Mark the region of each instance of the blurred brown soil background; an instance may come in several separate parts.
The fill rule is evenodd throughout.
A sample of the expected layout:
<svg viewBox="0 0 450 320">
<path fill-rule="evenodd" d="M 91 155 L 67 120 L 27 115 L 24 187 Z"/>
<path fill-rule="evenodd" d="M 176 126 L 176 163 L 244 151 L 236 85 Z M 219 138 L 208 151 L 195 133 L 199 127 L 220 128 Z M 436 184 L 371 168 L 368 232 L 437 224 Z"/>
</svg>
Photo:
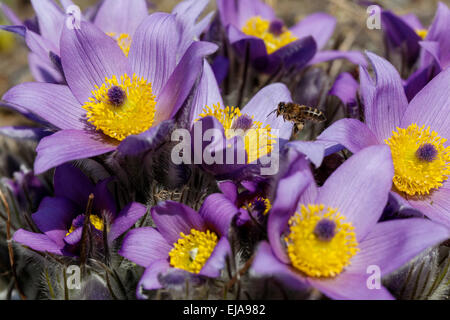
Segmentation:
<svg viewBox="0 0 450 320">
<path fill-rule="evenodd" d="M 330 13 L 338 19 L 337 27 L 332 40 L 340 42 L 343 50 L 369 50 L 382 55 L 383 49 L 382 34 L 380 30 L 369 30 L 366 26 L 367 13 L 365 7 L 358 5 L 357 1 L 345 0 L 265 0 L 274 8 L 279 16 L 290 26 L 297 22 L 303 17 L 313 12 L 322 11 Z M 7 36 L 4 31 L 0 31 L 0 96 L 4 94 L 9 88 L 20 83 L 33 80 L 27 65 L 27 50 L 22 40 L 15 36 L 11 37 Z M 398 14 L 415 13 L 425 25 L 429 25 L 434 16 L 438 0 L 386 0 L 377 2 Z M 33 11 L 29 0 L 0 0 L 13 8 L 19 17 L 24 19 L 33 16 Z M 8 110 L 0 109 L 0 126 L 11 125 L 22 125 L 27 122 L 24 118 Z M 154 8 L 151 10 L 170 11 L 180 0 L 153 0 Z M 74 0 L 83 9 L 97 1 L 91 0 Z M 215 1 L 211 0 L 209 11 L 215 8 Z M 450 0 L 443 0 L 445 4 L 450 5 Z M 1 24 L 5 24 L 5 20 L 1 20 Z"/>
</svg>

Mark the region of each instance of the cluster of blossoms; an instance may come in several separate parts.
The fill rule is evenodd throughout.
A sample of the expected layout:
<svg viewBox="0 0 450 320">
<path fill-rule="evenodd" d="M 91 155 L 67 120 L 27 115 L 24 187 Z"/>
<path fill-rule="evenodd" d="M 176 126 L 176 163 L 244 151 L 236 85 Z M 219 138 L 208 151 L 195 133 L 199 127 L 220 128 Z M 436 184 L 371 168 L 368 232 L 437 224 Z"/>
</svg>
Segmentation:
<svg viewBox="0 0 450 320">
<path fill-rule="evenodd" d="M 29 67 L 36 82 L 18 84 L 3 95 L 2 104 L 35 122 L 31 127 L 0 127 L 0 133 L 26 148 L 33 148 L 31 161 L 20 154 L 8 160 L 16 165 L 2 168 L 0 217 L 4 219 L 13 279 L 11 291 L 24 298 L 124 299 L 199 298 L 275 298 L 280 297 L 350 299 L 441 298 L 450 295 L 450 143 L 450 37 L 450 10 L 440 2 L 433 24 L 427 29 L 412 15 L 401 17 L 380 8 L 389 56 L 398 55 L 403 67 L 400 71 L 386 59 L 370 52 L 325 50 L 334 32 L 337 19 L 325 13 L 310 14 L 289 29 L 262 0 L 216 0 L 217 12 L 203 13 L 210 0 L 183 0 L 169 13 L 151 11 L 146 0 L 104 0 L 83 12 L 70 0 L 31 0 L 36 17 L 22 22 L 6 4 L 0 7 L 11 24 L 0 27 L 23 38 L 29 50 Z M 333 78 L 322 69 L 336 59 L 344 59 L 355 72 L 343 72 Z M 73 289 L 66 281 L 68 269 L 74 266 L 81 267 L 80 285 Z M 318 115 L 327 120 L 319 125 L 307 123 Z M 42 283 L 26 280 L 37 273 Z M 332 118 L 344 106 L 345 117 Z"/>
</svg>

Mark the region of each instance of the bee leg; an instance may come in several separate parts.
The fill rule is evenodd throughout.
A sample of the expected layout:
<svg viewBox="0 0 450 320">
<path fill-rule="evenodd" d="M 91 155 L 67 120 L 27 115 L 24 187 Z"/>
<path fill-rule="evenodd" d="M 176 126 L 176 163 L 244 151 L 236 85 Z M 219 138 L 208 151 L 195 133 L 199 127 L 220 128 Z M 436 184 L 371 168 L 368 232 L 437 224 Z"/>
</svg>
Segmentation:
<svg viewBox="0 0 450 320">
<path fill-rule="evenodd" d="M 302 120 L 301 122 L 297 123 L 295 127 L 295 129 L 297 133 L 302 131 L 304 127 L 305 124 Z"/>
</svg>

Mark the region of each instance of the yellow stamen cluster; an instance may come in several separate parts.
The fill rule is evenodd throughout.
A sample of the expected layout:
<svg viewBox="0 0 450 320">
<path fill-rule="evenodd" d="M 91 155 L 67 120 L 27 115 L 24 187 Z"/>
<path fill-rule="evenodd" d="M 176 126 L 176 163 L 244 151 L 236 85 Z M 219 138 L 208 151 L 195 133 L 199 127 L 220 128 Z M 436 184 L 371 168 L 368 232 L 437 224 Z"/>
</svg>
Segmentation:
<svg viewBox="0 0 450 320">
<path fill-rule="evenodd" d="M 329 207 L 325 208 L 324 204 L 316 205 L 309 204 L 308 206 L 301 205 L 300 212 L 296 212 L 289 221 L 290 232 L 285 238 L 287 246 L 287 251 L 293 267 L 311 277 L 333 277 L 341 273 L 345 267 L 350 264 L 350 259 L 359 251 L 353 225 L 349 222 L 345 222 L 345 217 L 340 214 L 336 209 Z M 316 225 L 323 219 L 327 219 L 333 221 L 336 226 L 334 236 L 328 241 L 321 240 L 316 236 L 315 231 Z"/>
<path fill-rule="evenodd" d="M 428 30 L 426 29 L 419 29 L 417 30 L 416 31 L 417 35 L 423 39 L 423 41 L 426 37 L 428 33 Z"/>
<path fill-rule="evenodd" d="M 436 189 L 442 186 L 443 182 L 447 180 L 450 173 L 450 147 L 444 147 L 444 143 L 448 140 L 441 138 L 435 131 L 431 131 L 429 126 L 426 130 L 424 126 L 420 127 L 416 124 L 412 124 L 405 129 L 398 128 L 389 139 L 385 141 L 390 147 L 395 171 L 393 182 L 396 188 L 400 191 L 412 196 L 429 194 L 432 189 Z M 417 156 L 417 150 L 425 144 L 429 144 L 435 147 L 436 153 L 436 157 L 431 161 L 425 161 Z"/>
<path fill-rule="evenodd" d="M 95 126 L 97 130 L 101 130 L 105 134 L 117 140 L 121 141 L 130 135 L 140 134 L 150 128 L 154 122 L 156 101 L 156 96 L 152 94 L 152 85 L 142 78 L 139 79 L 134 73 L 132 80 L 126 73 L 119 80 L 115 75 L 110 79 L 106 78 L 104 83 L 100 88 L 96 85 L 96 90 L 92 92 L 93 96 L 89 100 L 83 107 L 87 112 L 86 116 L 89 122 Z M 121 88 L 126 95 L 123 105 L 118 106 L 114 105 L 109 99 L 108 90 L 115 86 Z"/>
<path fill-rule="evenodd" d="M 176 268 L 182 269 L 196 274 L 200 272 L 204 265 L 211 255 L 218 241 L 218 237 L 215 233 L 208 230 L 205 232 L 193 229 L 192 229 L 190 234 L 186 235 L 182 232 L 180 233 L 181 237 L 174 245 L 173 249 L 169 253 L 170 261 L 170 265 Z"/>
<path fill-rule="evenodd" d="M 292 32 L 286 29 L 279 35 L 276 35 L 270 32 L 270 21 L 263 19 L 259 16 L 250 18 L 242 29 L 242 32 L 248 35 L 256 37 L 262 39 L 265 43 L 268 54 L 270 54 L 287 45 L 299 39 L 293 35 Z"/>
<path fill-rule="evenodd" d="M 115 32 L 110 32 L 112 33 L 105 33 L 109 36 L 115 40 L 127 58 L 129 53 L 132 41 L 131 37 L 130 35 L 125 33 L 121 33 L 117 35 Z"/>
<path fill-rule="evenodd" d="M 96 215 L 90 215 L 90 219 L 89 219 L 94 228 L 100 231 L 103 231 L 104 228 L 103 219 L 99 217 Z M 76 228 L 74 225 L 72 225 L 69 230 L 66 234 L 66 236 L 70 235 Z"/>
<path fill-rule="evenodd" d="M 263 123 L 257 121 L 253 121 L 252 128 L 244 132 L 242 137 L 244 138 L 245 147 L 248 157 L 248 163 L 252 163 L 262 157 L 268 154 L 273 150 L 273 146 L 276 142 L 275 140 L 276 136 L 271 133 L 270 124 L 263 127 Z M 224 110 L 219 104 L 216 105 L 214 105 L 212 110 L 208 105 L 203 109 L 203 113 L 199 115 L 202 118 L 209 116 L 215 117 L 224 127 L 226 138 L 230 139 L 234 137 L 238 131 L 233 129 L 233 124 L 242 114 L 239 108 L 227 106 Z"/>
</svg>

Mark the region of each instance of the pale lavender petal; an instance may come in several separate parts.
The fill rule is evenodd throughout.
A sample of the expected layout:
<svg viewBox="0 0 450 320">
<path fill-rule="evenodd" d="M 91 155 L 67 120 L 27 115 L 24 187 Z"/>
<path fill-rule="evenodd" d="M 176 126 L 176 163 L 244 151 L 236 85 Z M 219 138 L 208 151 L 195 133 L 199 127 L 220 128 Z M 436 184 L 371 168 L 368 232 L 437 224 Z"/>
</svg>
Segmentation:
<svg viewBox="0 0 450 320">
<path fill-rule="evenodd" d="M 199 274 L 207 277 L 214 278 L 219 277 L 221 273 L 222 269 L 224 269 L 226 262 L 226 256 L 231 254 L 231 248 L 227 237 L 221 237 L 219 241 L 213 251 L 211 255 L 205 263 L 201 270 Z"/>
<path fill-rule="evenodd" d="M 444 226 L 425 219 L 415 218 L 382 222 L 376 224 L 358 246 L 360 250 L 352 259 L 348 271 L 354 273 L 366 274 L 368 267 L 374 265 L 379 266 L 382 276 L 389 274 L 407 263 L 426 249 L 446 240 L 450 238 L 450 230 Z"/>
<path fill-rule="evenodd" d="M 47 39 L 36 33 L 32 31 L 27 29 L 25 35 L 25 41 L 27 45 L 31 52 L 35 53 L 37 55 L 43 60 L 49 59 L 50 51 L 58 55 L 60 51 L 59 46 L 52 43 Z"/>
<path fill-rule="evenodd" d="M 40 33 L 44 38 L 48 39 L 56 46 L 58 46 L 63 28 L 65 20 L 65 16 L 61 9 L 59 8 L 53 0 L 30 0 L 33 7 L 39 22 Z"/>
<path fill-rule="evenodd" d="M 147 0 L 105 0 L 101 5 L 95 18 L 94 23 L 106 33 L 114 33 L 119 34 L 124 33 L 129 35 L 132 37 L 139 24 L 148 16 Z"/>
<path fill-rule="evenodd" d="M 275 113 L 269 114 L 273 111 L 276 110 L 280 102 L 292 102 L 290 91 L 283 83 L 274 83 L 263 88 L 253 97 L 243 109 L 242 112 L 254 117 L 254 121 L 258 121 L 263 123 L 263 127 L 268 124 L 273 129 L 279 129 L 279 138 L 288 140 L 291 136 L 293 124 L 288 121 L 284 121 L 282 117 L 277 117 Z"/>
<path fill-rule="evenodd" d="M 159 289 L 163 286 L 159 283 L 158 277 L 161 273 L 165 273 L 170 267 L 169 261 L 165 260 L 158 260 L 153 262 L 147 267 L 138 284 L 137 290 L 137 294 L 138 298 L 143 298 L 141 293 L 142 288 L 146 290 L 152 290 Z"/>
<path fill-rule="evenodd" d="M 133 38 L 129 54 L 130 64 L 133 72 L 138 76 L 143 78 L 152 83 L 152 89 L 154 94 L 159 98 L 160 92 L 170 77 L 176 66 L 177 60 L 176 54 L 180 39 L 175 16 L 167 13 L 157 12 L 147 17 L 138 27 Z"/>
<path fill-rule="evenodd" d="M 419 210 L 428 217 L 434 221 L 441 223 L 445 225 L 450 228 L 450 181 L 448 180 L 437 190 L 433 191 L 430 195 L 425 197 L 422 199 L 407 199 L 410 205 Z"/>
<path fill-rule="evenodd" d="M 112 241 L 124 233 L 133 226 L 134 226 L 137 221 L 147 212 L 147 208 L 143 205 L 139 203 L 133 202 L 125 207 L 118 215 L 114 220 L 111 226 L 110 230 L 108 234 L 108 240 Z"/>
<path fill-rule="evenodd" d="M 386 60 L 372 53 L 368 52 L 367 54 L 373 66 L 376 75 L 375 80 L 370 79 L 366 70 L 361 70 L 360 75 L 362 97 L 365 105 L 365 121 L 370 129 L 374 132 L 377 138 L 381 141 L 391 136 L 396 127 L 400 125 L 400 121 L 408 105 L 401 78 L 396 69 Z"/>
<path fill-rule="evenodd" d="M 413 98 L 402 119 L 401 123 L 402 127 L 405 127 L 412 123 L 415 123 L 419 126 L 425 125 L 425 127 L 430 126 L 430 129 L 437 132 L 442 137 L 446 139 L 450 139 L 450 90 L 448 90 L 448 85 L 450 82 L 450 67 L 440 73 L 432 80 Z"/>
<path fill-rule="evenodd" d="M 84 129 L 86 125 L 84 120 L 86 111 L 82 109 L 80 105 L 67 86 L 54 84 L 42 83 L 24 83 L 10 89 L 1 99 L 8 103 L 13 107 L 17 105 L 19 107 L 18 111 L 25 110 L 47 121 L 59 129 L 76 129 L 80 130 Z"/>
<path fill-rule="evenodd" d="M 390 149 L 389 147 L 380 145 L 366 148 L 354 155 L 340 166 L 327 180 L 319 192 L 317 203 L 337 209 L 354 226 L 357 239 L 359 241 L 364 238 L 379 219 L 388 200 L 388 196 L 392 185 L 392 180 L 394 173 Z"/>
<path fill-rule="evenodd" d="M 66 10 L 71 6 L 75 5 L 75 3 L 71 0 L 59 0 L 59 1 L 64 9 Z"/>
<path fill-rule="evenodd" d="M 187 235 L 190 234 L 192 229 L 204 231 L 206 227 L 204 219 L 193 209 L 181 203 L 170 201 L 166 201 L 159 204 L 151 209 L 151 214 L 154 222 L 159 231 L 169 244 L 176 243 L 180 237 L 180 233 L 182 232 Z"/>
<path fill-rule="evenodd" d="M 368 127 L 368 126 L 356 119 L 342 119 L 333 124 L 320 134 L 317 138 L 317 142 L 330 142 L 342 145 L 343 146 L 352 152 L 355 153 L 369 146 L 383 143 L 379 141 L 374 134 Z"/>
<path fill-rule="evenodd" d="M 179 15 L 182 20 L 190 20 L 192 24 L 200 15 L 208 4 L 209 4 L 209 0 L 184 0 L 177 4 L 172 11 L 172 14 Z"/>
<path fill-rule="evenodd" d="M 439 43 L 440 47 L 440 58 L 443 68 L 445 68 L 449 65 L 450 61 L 450 40 L 448 35 L 450 28 L 450 11 L 448 7 L 443 3 L 439 1 L 437 10 L 433 22 L 428 31 L 427 35 L 426 40 L 435 41 Z M 431 57 L 426 54 L 422 56 L 421 65 L 426 65 L 430 63 Z"/>
<path fill-rule="evenodd" d="M 41 174 L 49 169 L 69 161 L 82 159 L 92 157 L 113 151 L 117 148 L 115 141 L 111 141 L 107 137 L 95 132 L 82 131 L 78 130 L 63 130 L 42 139 L 36 150 L 38 154 L 34 166 L 35 174 Z"/>
<path fill-rule="evenodd" d="M 359 83 L 355 80 L 351 74 L 347 72 L 343 72 L 337 77 L 333 86 L 329 92 L 329 94 L 337 97 L 341 100 L 343 104 L 347 105 L 351 103 L 356 103 L 357 98 L 357 94 L 359 87 Z"/>
<path fill-rule="evenodd" d="M 323 144 L 315 142 L 309 141 L 293 141 L 286 144 L 286 147 L 292 148 L 305 155 L 309 161 L 311 161 L 317 169 L 321 166 L 325 153 L 325 148 Z"/>
<path fill-rule="evenodd" d="M 92 95 L 92 91 L 96 89 L 95 86 L 101 87 L 105 81 L 105 77 L 110 78 L 115 75 L 120 79 L 122 75 L 127 74 L 132 77 L 127 59 L 122 51 L 115 41 L 95 26 L 87 22 L 81 21 L 80 29 L 74 28 L 75 29 L 64 28 L 61 38 L 61 60 L 67 82 L 73 93 L 81 104 L 86 103 Z"/>
<path fill-rule="evenodd" d="M 50 59 L 44 59 L 40 56 L 31 52 L 28 56 L 28 61 L 30 70 L 35 80 L 39 82 L 53 83 L 56 84 L 62 83 L 65 81 L 62 74 L 55 67 L 51 62 Z"/>
<path fill-rule="evenodd" d="M 58 245 L 50 239 L 47 235 L 30 232 L 23 229 L 19 229 L 14 233 L 13 240 L 23 245 L 35 250 L 44 252 L 48 252 L 54 254 L 61 255 L 63 254 L 62 249 L 64 248 Z"/>
<path fill-rule="evenodd" d="M 309 283 L 330 298 L 338 300 L 391 300 L 396 299 L 389 292 L 387 289 L 382 286 L 378 289 L 369 289 L 367 282 L 370 274 L 349 273 L 344 271 L 343 273 L 332 279 L 316 279 L 308 278 Z"/>
<path fill-rule="evenodd" d="M 164 86 L 161 92 L 157 97 L 157 101 L 155 119 L 155 124 L 174 117 L 179 110 L 191 91 L 201 72 L 204 58 L 217 50 L 217 45 L 207 42 L 194 42 L 188 49 L 183 57 Z"/>
<path fill-rule="evenodd" d="M 32 218 L 39 230 L 44 233 L 60 247 L 64 247 L 64 242 L 63 240 L 67 233 L 71 225 L 73 219 L 79 214 L 77 206 L 73 204 L 70 200 L 60 197 L 51 198 L 46 196 L 40 204 L 38 211 L 32 215 Z"/>
<path fill-rule="evenodd" d="M 254 277 L 273 277 L 283 282 L 283 284 L 293 289 L 300 290 L 308 287 L 307 280 L 300 273 L 295 271 L 290 265 L 279 260 L 273 252 L 269 244 L 265 241 L 260 243 L 250 270 L 250 274 Z"/>
<path fill-rule="evenodd" d="M 190 127 L 194 121 L 198 119 L 200 114 L 206 106 L 212 107 L 214 105 L 219 105 L 224 106 L 223 102 L 217 82 L 216 78 L 210 66 L 206 60 L 205 60 L 203 64 L 203 70 L 198 86 L 195 91 L 191 100 L 190 101 L 191 108 L 189 117 L 189 121 Z"/>
<path fill-rule="evenodd" d="M 231 200 L 224 195 L 220 193 L 215 193 L 217 194 L 212 194 L 207 197 L 200 208 L 199 213 L 209 227 L 213 229 L 212 231 L 218 232 L 222 236 L 227 236 L 233 217 L 238 214 L 239 210 Z"/>
<path fill-rule="evenodd" d="M 162 122 L 155 126 L 153 126 L 148 130 L 138 135 L 131 135 L 129 136 L 121 142 L 118 148 L 119 152 L 125 155 L 130 155 L 134 156 L 146 151 L 154 149 L 160 146 L 167 139 L 174 128 L 175 124 L 174 120 L 167 120 Z"/>
<path fill-rule="evenodd" d="M 196 21 L 205 8 L 209 4 L 209 0 L 183 0 L 173 9 L 172 14 L 176 15 L 176 19 L 180 25 L 180 30 L 182 34 L 180 44 L 178 50 L 178 54 L 183 55 L 187 49 L 192 43 L 205 29 L 209 24 L 211 20 L 214 13 L 212 12 L 205 17 L 199 24 L 196 24 Z"/>
<path fill-rule="evenodd" d="M 435 41 L 420 41 L 419 43 L 421 47 L 422 47 L 424 51 L 424 55 L 431 56 L 431 59 L 429 63 L 432 63 L 432 59 L 433 59 L 434 59 L 439 67 L 443 68 L 445 66 L 442 66 L 441 61 L 440 52 L 441 54 L 441 47 L 439 42 Z"/>
<path fill-rule="evenodd" d="M 124 238 L 121 248 L 118 253 L 129 260 L 141 266 L 147 267 L 154 261 L 162 259 L 168 259 L 169 255 L 168 254 L 172 248 L 156 229 L 149 227 L 140 228 L 134 229 L 128 232 Z"/>
<path fill-rule="evenodd" d="M 304 38 L 302 37 L 312 36 L 316 42 L 319 50 L 323 48 L 327 43 L 331 37 L 334 31 L 336 24 L 336 18 L 327 14 L 318 12 L 305 17 L 296 25 L 290 29 L 298 38 Z"/>
<path fill-rule="evenodd" d="M 289 260 L 284 249 L 284 244 L 282 243 L 281 236 L 287 227 L 289 218 L 297 209 L 299 200 L 303 191 L 307 188 L 310 183 L 313 183 L 312 175 L 309 166 L 309 162 L 305 159 L 303 155 L 297 155 L 293 150 L 296 159 L 291 163 L 289 168 L 282 178 L 279 180 L 276 192 L 275 199 L 272 206 L 268 221 L 268 237 L 272 248 L 276 257 L 287 264 Z"/>
</svg>

